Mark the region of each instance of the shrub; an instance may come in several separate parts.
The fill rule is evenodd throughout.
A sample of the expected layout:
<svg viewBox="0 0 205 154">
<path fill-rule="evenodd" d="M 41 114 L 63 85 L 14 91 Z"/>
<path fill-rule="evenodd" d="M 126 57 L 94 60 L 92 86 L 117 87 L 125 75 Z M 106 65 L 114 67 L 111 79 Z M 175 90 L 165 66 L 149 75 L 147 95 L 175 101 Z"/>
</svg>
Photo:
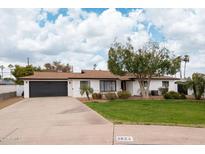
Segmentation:
<svg viewBox="0 0 205 154">
<path fill-rule="evenodd" d="M 117 97 L 116 93 L 112 92 L 114 93 L 106 93 L 105 95 L 106 99 L 111 100 L 117 99 Z"/>
<path fill-rule="evenodd" d="M 100 93 L 93 93 L 92 96 L 93 99 L 102 99 L 102 94 Z"/>
<path fill-rule="evenodd" d="M 132 94 L 128 91 L 120 91 L 118 92 L 117 93 L 118 97 L 121 99 L 126 99 L 130 97 L 131 95 Z"/>
<path fill-rule="evenodd" d="M 165 99 L 186 99 L 186 96 L 182 94 L 177 93 L 179 92 L 172 91 L 171 91 L 167 92 L 167 93 L 163 95 Z"/>
<path fill-rule="evenodd" d="M 168 91 L 168 88 L 159 88 L 159 90 L 161 94 L 161 95 L 165 95 Z"/>
</svg>

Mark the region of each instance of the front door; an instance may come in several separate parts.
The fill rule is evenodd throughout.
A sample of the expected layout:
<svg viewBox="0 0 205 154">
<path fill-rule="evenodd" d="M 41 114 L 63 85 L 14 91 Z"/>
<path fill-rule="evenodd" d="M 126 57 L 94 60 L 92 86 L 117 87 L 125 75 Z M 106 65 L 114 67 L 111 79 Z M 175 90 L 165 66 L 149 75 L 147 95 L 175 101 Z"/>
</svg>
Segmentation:
<svg viewBox="0 0 205 154">
<path fill-rule="evenodd" d="M 121 89 L 124 91 L 126 91 L 126 81 L 121 81 Z"/>
</svg>

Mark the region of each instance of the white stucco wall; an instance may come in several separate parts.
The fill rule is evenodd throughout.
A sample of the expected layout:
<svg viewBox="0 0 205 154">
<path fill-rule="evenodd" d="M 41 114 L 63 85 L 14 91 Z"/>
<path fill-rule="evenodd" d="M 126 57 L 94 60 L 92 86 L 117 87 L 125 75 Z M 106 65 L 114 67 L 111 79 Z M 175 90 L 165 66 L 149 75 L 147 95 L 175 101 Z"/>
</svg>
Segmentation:
<svg viewBox="0 0 205 154">
<path fill-rule="evenodd" d="M 67 84 L 68 92 L 68 96 L 73 96 L 73 89 L 72 86 L 73 88 L 73 84 L 72 80 L 68 80 Z"/>
<path fill-rule="evenodd" d="M 99 80 L 84 79 L 73 79 L 72 82 L 72 96 L 75 97 L 86 97 L 85 93 L 83 96 L 81 96 L 80 91 L 80 81 L 89 81 L 90 83 L 91 88 L 93 88 L 94 92 L 99 93 L 100 91 L 99 83 L 100 85 Z"/>
<path fill-rule="evenodd" d="M 116 80 L 116 91 L 121 91 L 122 90 L 121 87 L 121 81 L 120 80 Z"/>
<path fill-rule="evenodd" d="M 100 80 L 98 79 L 73 79 L 72 82 L 72 87 L 73 95 L 71 96 L 76 97 L 86 97 L 85 93 L 83 96 L 81 96 L 80 91 L 80 81 L 89 81 L 90 83 L 91 88 L 93 88 L 93 92 L 96 93 L 100 93 Z M 120 91 L 121 89 L 121 82 L 122 81 L 118 80 L 116 82 L 116 91 Z"/>
<path fill-rule="evenodd" d="M 169 91 L 176 91 L 177 93 L 178 89 L 177 91 L 177 86 L 176 82 L 175 84 L 176 80 L 172 80 L 170 81 L 169 82 Z"/>
<path fill-rule="evenodd" d="M 193 89 L 189 88 L 187 92 L 189 96 L 190 95 L 193 95 L 194 94 Z"/>
<path fill-rule="evenodd" d="M 29 81 L 28 80 L 24 80 L 24 98 L 29 98 Z"/>
<path fill-rule="evenodd" d="M 90 83 L 91 89 L 92 87 L 95 93 L 100 93 L 100 80 L 98 79 L 70 79 L 67 81 L 68 85 L 67 84 L 68 92 L 68 96 L 77 97 L 86 97 L 86 95 L 81 96 L 80 91 L 80 81 L 89 81 Z M 139 84 L 137 80 L 133 81 L 126 81 L 126 90 L 129 91 L 130 91 L 131 95 L 140 95 L 140 88 Z M 150 90 L 158 90 L 161 86 L 162 88 L 162 80 L 152 80 L 150 84 Z M 24 91 L 24 98 L 29 98 L 29 81 L 27 80 L 24 81 L 24 87 L 23 85 Z M 177 84 L 175 84 L 175 80 L 169 80 L 169 91 L 177 91 Z M 122 90 L 121 87 L 121 82 L 120 80 L 116 80 L 116 92 Z M 56 81 L 57 80 L 53 80 L 51 81 Z M 52 80 L 48 80 L 50 81 Z"/>
<path fill-rule="evenodd" d="M 162 81 L 169 81 L 169 91 L 177 91 L 177 84 L 175 84 L 175 80 L 151 80 L 150 85 L 150 89 L 149 87 L 150 92 L 152 90 L 158 90 L 161 86 L 162 88 Z M 126 85 L 127 85 L 127 90 L 131 92 L 132 95 L 140 95 L 140 88 L 139 84 L 137 80 L 133 81 L 128 81 Z"/>
<path fill-rule="evenodd" d="M 132 81 L 126 81 L 126 91 L 128 91 L 132 94 L 130 95 L 133 95 L 133 85 Z"/>
</svg>

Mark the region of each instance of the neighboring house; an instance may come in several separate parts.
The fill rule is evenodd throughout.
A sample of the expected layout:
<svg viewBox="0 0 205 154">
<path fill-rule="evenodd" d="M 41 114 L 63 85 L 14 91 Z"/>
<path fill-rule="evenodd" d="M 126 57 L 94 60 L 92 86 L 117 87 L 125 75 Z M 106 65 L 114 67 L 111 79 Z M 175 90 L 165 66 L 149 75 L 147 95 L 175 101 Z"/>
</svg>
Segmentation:
<svg viewBox="0 0 205 154">
<path fill-rule="evenodd" d="M 4 80 L 0 79 L 0 85 L 15 85 L 15 82 L 11 80 Z"/>
<path fill-rule="evenodd" d="M 140 90 L 139 85 L 136 78 L 132 76 L 121 76 L 115 75 L 108 71 L 96 70 L 82 70 L 81 73 L 75 73 L 53 72 L 34 72 L 34 75 L 23 77 L 20 79 L 24 80 L 24 97 L 27 98 L 31 97 L 52 96 L 63 96 L 82 97 L 86 97 L 80 95 L 80 87 L 84 85 L 88 85 L 97 93 L 115 92 L 123 90 L 131 91 L 129 92 L 134 96 L 140 95 Z M 150 91 L 154 90 L 158 91 L 159 88 L 164 87 L 168 87 L 169 91 L 177 91 L 177 84 L 174 83 L 179 79 L 167 76 L 161 76 L 159 77 L 153 77 L 150 84 Z M 146 80 L 145 78 L 145 82 L 147 82 Z"/>
</svg>

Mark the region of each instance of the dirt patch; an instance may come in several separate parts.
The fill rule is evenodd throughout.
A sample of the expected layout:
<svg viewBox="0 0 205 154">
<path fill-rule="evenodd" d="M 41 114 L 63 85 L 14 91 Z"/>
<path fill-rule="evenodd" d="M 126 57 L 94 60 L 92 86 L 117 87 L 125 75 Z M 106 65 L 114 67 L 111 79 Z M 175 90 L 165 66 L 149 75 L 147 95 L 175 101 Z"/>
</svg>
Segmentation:
<svg viewBox="0 0 205 154">
<path fill-rule="evenodd" d="M 10 98 L 5 100 L 1 100 L 0 103 L 0 109 L 4 108 L 17 102 L 23 99 L 22 97 L 12 97 L 14 98 Z"/>
</svg>

